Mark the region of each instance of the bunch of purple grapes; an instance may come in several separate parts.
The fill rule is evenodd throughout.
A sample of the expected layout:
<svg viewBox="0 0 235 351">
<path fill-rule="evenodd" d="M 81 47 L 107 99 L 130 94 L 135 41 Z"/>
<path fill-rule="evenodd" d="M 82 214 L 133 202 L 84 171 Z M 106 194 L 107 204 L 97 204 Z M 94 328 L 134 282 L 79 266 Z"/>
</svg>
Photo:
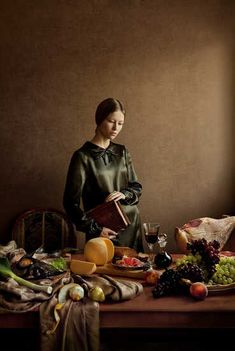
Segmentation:
<svg viewBox="0 0 235 351">
<path fill-rule="evenodd" d="M 152 291 L 153 296 L 154 298 L 158 298 L 163 296 L 167 296 L 177 292 L 177 290 L 179 286 L 180 276 L 177 271 L 178 270 L 172 269 L 166 269 L 161 275 L 159 280 L 156 285 Z"/>
<path fill-rule="evenodd" d="M 198 266 L 194 264 L 189 263 L 182 265 L 175 269 L 171 268 L 172 269 L 166 269 L 162 274 L 156 285 L 152 291 L 153 297 L 157 298 L 177 293 L 184 292 L 186 286 L 182 283 L 182 279 L 187 279 L 193 282 L 199 282 L 204 280 L 204 274 L 202 269 Z"/>
<path fill-rule="evenodd" d="M 208 243 L 206 239 L 202 238 L 202 239 L 195 240 L 190 243 L 187 244 L 187 248 L 190 250 L 193 255 L 196 255 L 196 253 L 199 253 L 202 259 L 203 264 L 204 268 L 207 272 L 207 279 L 210 279 L 216 270 L 215 266 L 219 261 L 220 259 L 219 254 L 219 250 L 220 246 L 219 242 L 215 240 L 209 242 Z"/>
</svg>

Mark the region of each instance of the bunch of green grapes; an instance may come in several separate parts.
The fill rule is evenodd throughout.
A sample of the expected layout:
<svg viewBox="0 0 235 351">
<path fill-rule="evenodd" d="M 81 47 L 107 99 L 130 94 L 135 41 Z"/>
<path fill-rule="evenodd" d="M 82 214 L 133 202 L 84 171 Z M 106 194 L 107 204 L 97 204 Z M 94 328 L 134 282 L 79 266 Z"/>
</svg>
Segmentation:
<svg viewBox="0 0 235 351">
<path fill-rule="evenodd" d="M 189 263 L 191 264 L 195 264 L 200 266 L 202 262 L 202 257 L 198 252 L 194 255 L 191 253 L 190 253 L 187 255 L 182 256 L 182 257 L 177 259 L 176 262 L 176 267 L 178 267 L 182 265 L 185 265 Z"/>
<path fill-rule="evenodd" d="M 223 285 L 230 284 L 235 282 L 235 259 L 232 257 L 221 257 L 219 262 L 215 265 L 216 270 L 215 272 L 209 281 L 208 284 L 212 285 L 213 284 L 219 284 Z"/>
<path fill-rule="evenodd" d="M 201 269 L 202 269 L 204 273 L 205 281 L 208 282 L 211 278 L 215 272 L 215 265 L 220 261 L 219 251 L 220 243 L 215 240 L 209 242 L 208 243 L 206 239 L 202 238 L 203 239 L 194 240 L 187 244 L 187 247 L 189 251 L 189 254 L 184 256 L 176 261 L 176 266 L 184 265 L 190 263 L 196 265 Z"/>
</svg>

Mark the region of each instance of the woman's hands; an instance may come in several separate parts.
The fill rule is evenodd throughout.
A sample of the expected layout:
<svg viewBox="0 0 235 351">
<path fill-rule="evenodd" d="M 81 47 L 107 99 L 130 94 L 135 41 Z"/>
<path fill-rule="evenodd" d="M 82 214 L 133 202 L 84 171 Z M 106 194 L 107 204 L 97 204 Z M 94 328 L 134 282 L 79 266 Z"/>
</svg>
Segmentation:
<svg viewBox="0 0 235 351">
<path fill-rule="evenodd" d="M 101 230 L 100 237 L 110 238 L 109 239 L 113 238 L 117 236 L 117 233 L 114 231 L 108 228 L 104 227 L 103 226 L 102 232 Z"/>
<path fill-rule="evenodd" d="M 114 191 L 108 195 L 105 200 L 107 202 L 108 202 L 113 200 L 118 201 L 122 199 L 125 199 L 125 195 L 121 192 L 118 191 Z"/>
</svg>

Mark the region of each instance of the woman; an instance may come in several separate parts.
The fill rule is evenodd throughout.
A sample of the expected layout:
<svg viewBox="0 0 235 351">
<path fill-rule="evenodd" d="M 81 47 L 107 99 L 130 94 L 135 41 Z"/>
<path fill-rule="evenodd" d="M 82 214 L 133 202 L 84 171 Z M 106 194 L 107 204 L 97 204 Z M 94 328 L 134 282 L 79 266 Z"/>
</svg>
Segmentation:
<svg viewBox="0 0 235 351">
<path fill-rule="evenodd" d="M 112 143 L 123 128 L 125 117 L 125 111 L 122 103 L 118 100 L 111 98 L 107 98 L 98 105 L 95 116 L 96 126 L 95 134 L 91 141 L 87 141 L 81 148 L 74 152 L 69 167 L 64 194 L 64 207 L 68 215 L 78 230 L 86 233 L 86 241 L 94 237 L 100 236 L 111 238 L 116 246 L 127 246 L 135 249 L 138 251 L 143 251 L 142 245 L 141 224 L 139 213 L 137 206 L 141 193 L 142 187 L 138 181 L 134 170 L 129 152 L 123 145 Z M 131 223 L 125 230 L 116 233 L 109 228 L 101 227 L 93 220 L 89 219 L 86 215 L 87 211 L 106 201 L 113 201 L 111 200 L 120 201 Z M 82 199 L 84 212 L 80 205 Z"/>
</svg>

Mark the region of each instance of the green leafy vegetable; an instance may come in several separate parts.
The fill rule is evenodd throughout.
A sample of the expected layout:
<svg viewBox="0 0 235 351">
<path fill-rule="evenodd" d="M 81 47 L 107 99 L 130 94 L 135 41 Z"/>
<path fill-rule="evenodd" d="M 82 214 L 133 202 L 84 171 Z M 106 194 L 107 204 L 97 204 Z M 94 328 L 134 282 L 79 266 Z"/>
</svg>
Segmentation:
<svg viewBox="0 0 235 351">
<path fill-rule="evenodd" d="M 41 285 L 36 284 L 32 282 L 30 282 L 16 275 L 11 269 L 9 261 L 6 257 L 0 257 L 0 275 L 7 278 L 11 278 L 21 285 L 25 286 L 36 291 L 40 291 L 45 292 L 50 295 L 52 291 L 52 287 L 51 286 Z"/>
<path fill-rule="evenodd" d="M 67 264 L 66 260 L 62 257 L 57 257 L 59 258 L 56 258 L 51 261 L 50 260 L 50 265 L 51 265 L 55 268 L 63 272 L 67 270 Z"/>
</svg>

